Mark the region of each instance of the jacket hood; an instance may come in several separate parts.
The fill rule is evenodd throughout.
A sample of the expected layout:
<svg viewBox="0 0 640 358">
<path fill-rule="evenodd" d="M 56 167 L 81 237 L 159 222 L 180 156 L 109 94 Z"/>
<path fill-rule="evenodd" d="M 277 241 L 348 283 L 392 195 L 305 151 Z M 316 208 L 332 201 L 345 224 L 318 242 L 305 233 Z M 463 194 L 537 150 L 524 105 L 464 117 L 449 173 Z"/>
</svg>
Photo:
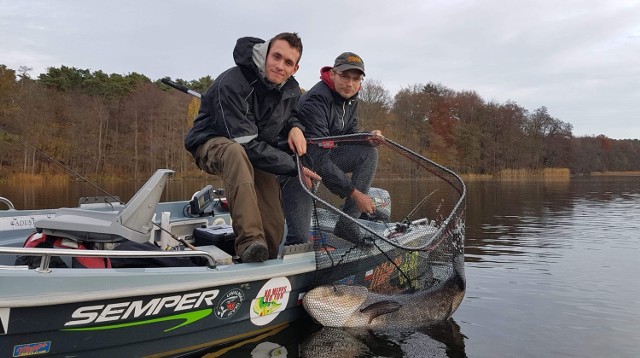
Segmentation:
<svg viewBox="0 0 640 358">
<path fill-rule="evenodd" d="M 245 74 L 251 74 L 257 78 L 263 78 L 262 73 L 264 73 L 264 66 L 268 44 L 264 40 L 253 37 L 244 37 L 237 40 L 233 53 L 234 62 L 242 69 Z M 258 58 L 257 63 L 254 57 L 254 47 L 258 45 L 260 49 L 264 47 L 262 58 Z M 260 52 L 257 56 L 260 56 Z"/>
<path fill-rule="evenodd" d="M 266 41 L 255 37 L 244 37 L 237 40 L 233 53 L 234 60 L 237 66 L 241 68 L 243 73 L 249 82 L 252 82 L 257 79 L 265 85 L 267 89 L 281 89 L 291 78 L 279 85 L 274 84 L 267 80 L 265 74 L 265 64 L 270 41 Z"/>
<path fill-rule="evenodd" d="M 330 76 L 330 72 L 332 68 L 333 67 L 327 66 L 321 68 L 320 73 L 320 78 L 331 90 L 335 92 L 336 91 L 335 86 Z"/>
</svg>

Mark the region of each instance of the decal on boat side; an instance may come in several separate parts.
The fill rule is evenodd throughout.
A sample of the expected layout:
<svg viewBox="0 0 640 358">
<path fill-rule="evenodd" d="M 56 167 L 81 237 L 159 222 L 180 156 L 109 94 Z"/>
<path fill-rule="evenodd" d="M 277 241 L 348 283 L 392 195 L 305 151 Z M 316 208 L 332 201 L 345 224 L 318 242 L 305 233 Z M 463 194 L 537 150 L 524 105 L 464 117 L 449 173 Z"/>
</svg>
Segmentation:
<svg viewBox="0 0 640 358">
<path fill-rule="evenodd" d="M 51 347 L 51 341 L 47 341 L 43 342 L 32 343 L 19 345 L 14 346 L 13 353 L 13 357 L 19 357 L 30 356 L 40 354 L 45 354 L 49 352 Z"/>
<path fill-rule="evenodd" d="M 355 277 L 354 275 L 350 275 L 335 282 L 338 284 L 353 285 L 355 282 Z"/>
<path fill-rule="evenodd" d="M 221 319 L 226 319 L 232 317 L 237 312 L 244 301 L 244 294 L 242 290 L 238 289 L 232 289 L 222 296 L 221 300 L 216 307 L 214 312 L 216 316 Z"/>
<path fill-rule="evenodd" d="M 7 334 L 8 332 L 9 326 L 10 308 L 0 308 L 0 335 Z"/>
<path fill-rule="evenodd" d="M 27 229 L 34 229 L 35 227 L 34 222 L 40 219 L 49 218 L 54 217 L 54 214 L 41 214 L 37 215 L 30 215 L 10 217 L 0 217 L 0 231 L 9 231 Z"/>
<path fill-rule="evenodd" d="M 272 278 L 261 288 L 256 298 L 252 300 L 251 304 L 250 315 L 251 321 L 256 325 L 260 326 L 268 324 L 276 318 L 280 312 L 284 311 L 286 308 L 292 287 L 289 281 L 286 277 Z"/>
<path fill-rule="evenodd" d="M 107 325 L 64 329 L 68 330 L 98 330 L 113 329 L 173 320 L 184 320 L 184 322 L 165 331 L 172 330 L 201 319 L 207 316 L 212 312 L 213 300 L 218 296 L 219 290 L 211 290 L 207 291 L 195 292 L 182 295 L 167 296 L 144 300 L 128 301 L 103 305 L 84 306 L 75 310 L 72 315 L 72 320 L 65 323 L 66 327 L 109 322 L 113 324 Z M 116 321 L 140 317 L 149 318 L 145 320 L 125 323 Z M 208 309 L 179 313 L 181 311 L 196 309 L 204 305 Z M 155 317 L 160 313 L 178 313 L 173 315 L 164 317 Z"/>
</svg>

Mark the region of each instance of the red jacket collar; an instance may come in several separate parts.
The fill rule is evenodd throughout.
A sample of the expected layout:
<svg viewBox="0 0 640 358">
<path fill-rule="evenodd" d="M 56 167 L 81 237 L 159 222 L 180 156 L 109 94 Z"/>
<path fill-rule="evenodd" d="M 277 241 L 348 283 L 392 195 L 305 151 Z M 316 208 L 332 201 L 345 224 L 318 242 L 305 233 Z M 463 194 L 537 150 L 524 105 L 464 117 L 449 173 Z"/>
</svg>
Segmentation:
<svg viewBox="0 0 640 358">
<path fill-rule="evenodd" d="M 329 66 L 326 66 L 321 68 L 320 73 L 321 74 L 320 78 L 329 88 L 335 92 L 336 91 L 335 86 L 330 76 L 330 72 L 333 68 Z"/>
</svg>

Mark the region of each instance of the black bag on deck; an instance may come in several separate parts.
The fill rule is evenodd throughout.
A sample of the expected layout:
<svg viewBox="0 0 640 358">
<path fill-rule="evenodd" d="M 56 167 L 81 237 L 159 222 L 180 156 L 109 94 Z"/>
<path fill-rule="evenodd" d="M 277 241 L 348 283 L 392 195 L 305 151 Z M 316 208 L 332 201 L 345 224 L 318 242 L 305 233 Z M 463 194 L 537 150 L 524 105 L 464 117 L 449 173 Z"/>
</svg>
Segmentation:
<svg viewBox="0 0 640 358">
<path fill-rule="evenodd" d="M 206 262 L 202 263 L 196 256 L 192 259 L 188 257 L 152 257 L 150 258 L 112 258 L 111 263 L 113 268 L 136 268 L 159 267 L 185 267 L 206 265 Z M 121 243 L 113 250 L 132 251 L 162 251 L 162 249 L 149 242 L 143 243 L 139 243 L 127 240 L 127 241 Z"/>
</svg>

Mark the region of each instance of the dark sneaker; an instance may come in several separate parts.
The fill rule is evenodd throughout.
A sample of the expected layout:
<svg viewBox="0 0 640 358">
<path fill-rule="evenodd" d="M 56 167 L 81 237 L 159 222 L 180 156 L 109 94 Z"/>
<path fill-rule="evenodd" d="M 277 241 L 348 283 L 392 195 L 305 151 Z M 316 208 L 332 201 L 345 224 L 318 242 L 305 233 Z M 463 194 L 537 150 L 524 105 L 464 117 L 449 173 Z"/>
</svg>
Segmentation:
<svg viewBox="0 0 640 358">
<path fill-rule="evenodd" d="M 254 242 L 248 246 L 240 256 L 243 263 L 248 263 L 263 262 L 269 259 L 269 255 L 268 250 L 266 246 L 260 243 Z"/>
</svg>

